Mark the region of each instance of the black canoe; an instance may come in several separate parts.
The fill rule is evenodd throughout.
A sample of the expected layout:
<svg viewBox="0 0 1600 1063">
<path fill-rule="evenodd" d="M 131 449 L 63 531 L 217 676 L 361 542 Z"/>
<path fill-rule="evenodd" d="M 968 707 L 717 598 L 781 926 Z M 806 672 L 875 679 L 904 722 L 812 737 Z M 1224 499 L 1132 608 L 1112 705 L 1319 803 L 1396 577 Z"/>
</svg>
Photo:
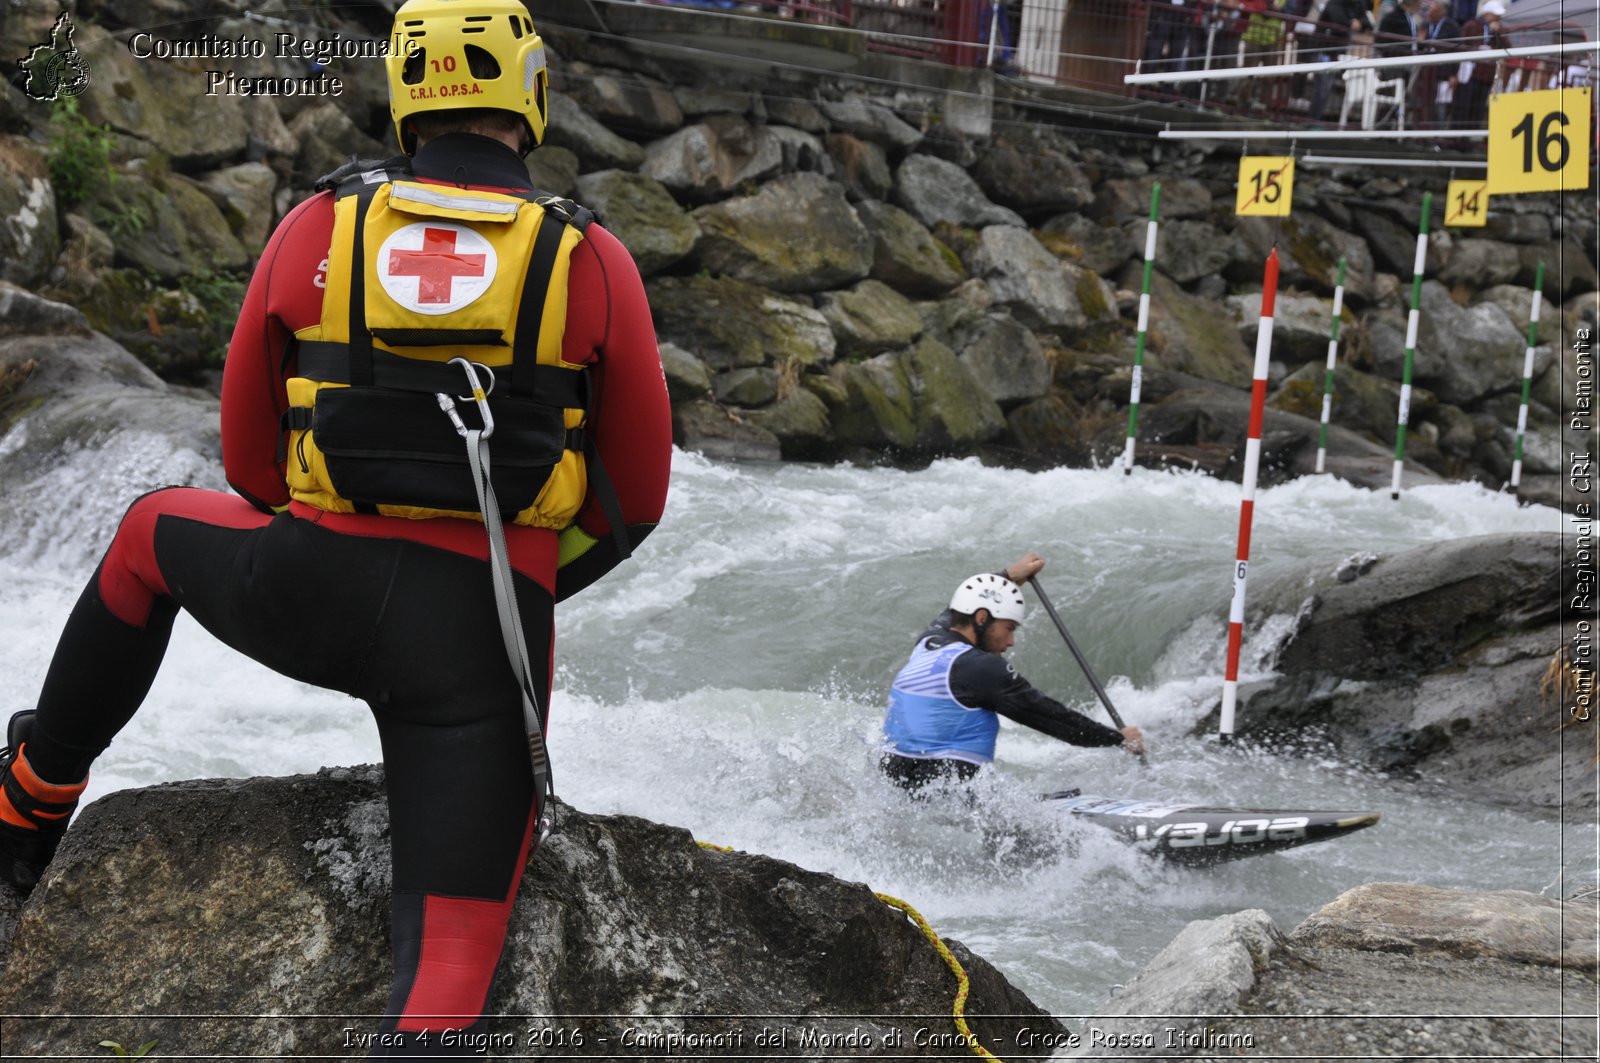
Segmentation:
<svg viewBox="0 0 1600 1063">
<path fill-rule="evenodd" d="M 1227 808 L 1111 798 L 1064 791 L 1043 795 L 1044 800 L 1056 802 L 1060 808 L 1113 831 L 1140 850 L 1174 862 L 1195 865 L 1213 864 L 1284 850 L 1349 834 L 1377 823 L 1381 814 L 1374 812 L 1321 811 Z"/>
</svg>

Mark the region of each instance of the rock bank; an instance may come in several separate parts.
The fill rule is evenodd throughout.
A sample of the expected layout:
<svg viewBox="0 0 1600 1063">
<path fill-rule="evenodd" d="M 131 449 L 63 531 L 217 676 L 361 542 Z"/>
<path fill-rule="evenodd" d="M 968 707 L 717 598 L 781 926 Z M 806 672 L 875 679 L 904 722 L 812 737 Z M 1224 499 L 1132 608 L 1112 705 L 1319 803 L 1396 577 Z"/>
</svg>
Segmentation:
<svg viewBox="0 0 1600 1063">
<path fill-rule="evenodd" d="M 159 1054 L 236 1058 L 249 1055 L 355 1055 L 346 1034 L 368 1031 L 385 1004 L 392 971 L 388 948 L 389 853 L 381 768 L 349 768 L 299 777 L 193 781 L 113 793 L 81 811 L 46 877 L 22 910 L 4 958 L 0 1014 L 43 1017 L 6 1019 L 7 1054 L 91 1055 L 107 1037 L 131 1046 L 156 1039 Z M 559 828 L 525 872 L 490 1005 L 492 1033 L 512 1038 L 507 1055 L 660 1056 L 668 1044 L 695 1056 L 815 1056 L 831 1037 L 860 1055 L 949 1055 L 948 1047 L 917 1047 L 918 1032 L 952 1036 L 956 977 L 920 929 L 866 888 L 767 857 L 703 849 L 686 831 L 626 816 L 592 816 L 562 805 Z M 1040 1058 L 1014 1041 L 1019 1028 L 1060 1029 L 989 964 L 953 941 L 950 946 L 972 981 L 966 1012 L 973 1031 L 1004 1058 Z M 763 1047 L 756 1039 L 762 1030 L 790 1030 L 785 1044 Z M 9 928 L 17 906 L 9 894 L 0 905 L 0 932 Z"/>
<path fill-rule="evenodd" d="M 1560 689 L 1562 553 L 1574 545 L 1556 532 L 1468 537 L 1385 554 L 1368 553 L 1279 573 L 1252 584 L 1249 611 L 1257 624 L 1272 616 L 1294 618 L 1276 654 L 1273 677 L 1242 686 L 1235 733 L 1245 739 L 1288 748 L 1330 749 L 1347 762 L 1445 785 L 1475 798 L 1550 809 L 1594 809 L 1595 730 L 1571 724 Z M 1197 727 L 1197 734 L 1216 730 L 1215 712 Z"/>
<path fill-rule="evenodd" d="M 1373 883 L 1350 890 L 1286 934 L 1260 909 L 1191 924 L 1099 1013 L 1073 1032 L 1080 1043 L 1065 1053 L 1070 1058 L 1196 1057 L 1389 1058 L 1488 1058 L 1532 1052 L 1565 1058 L 1594 1058 L 1596 1051 L 1596 898 L 1559 900 L 1519 891 L 1477 893 L 1404 883 Z"/>
</svg>

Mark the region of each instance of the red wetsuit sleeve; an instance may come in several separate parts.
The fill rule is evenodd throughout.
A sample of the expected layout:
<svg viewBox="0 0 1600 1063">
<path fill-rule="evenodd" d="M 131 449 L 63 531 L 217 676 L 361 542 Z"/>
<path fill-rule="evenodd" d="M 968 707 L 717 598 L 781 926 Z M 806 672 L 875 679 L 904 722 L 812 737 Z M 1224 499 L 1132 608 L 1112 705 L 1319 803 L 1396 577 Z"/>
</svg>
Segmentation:
<svg viewBox="0 0 1600 1063">
<path fill-rule="evenodd" d="M 573 257 L 564 356 L 568 361 L 591 364 L 593 386 L 589 422 L 605 472 L 615 489 L 629 541 L 635 545 L 658 523 L 665 505 L 672 447 L 671 409 L 645 289 L 632 257 L 614 235 L 594 224 Z M 567 559 L 557 578 L 557 600 L 569 596 L 603 575 L 621 561 L 593 483 L 576 523 L 584 534 L 599 540 L 577 557 Z"/>
<path fill-rule="evenodd" d="M 294 331 L 317 322 L 320 318 L 325 266 L 332 223 L 332 196 L 329 192 L 304 201 L 288 214 L 272 235 L 254 271 L 229 346 L 223 374 L 221 426 L 224 472 L 231 487 L 258 508 L 268 510 L 285 505 L 289 499 L 280 449 L 283 437 L 279 419 L 287 406 L 285 360 Z"/>
</svg>

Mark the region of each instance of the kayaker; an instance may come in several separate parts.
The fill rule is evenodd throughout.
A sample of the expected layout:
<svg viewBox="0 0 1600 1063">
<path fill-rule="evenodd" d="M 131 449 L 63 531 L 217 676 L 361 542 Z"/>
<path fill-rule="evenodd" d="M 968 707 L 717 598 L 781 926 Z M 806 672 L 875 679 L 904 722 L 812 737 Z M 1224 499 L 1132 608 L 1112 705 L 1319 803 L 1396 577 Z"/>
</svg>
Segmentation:
<svg viewBox="0 0 1600 1063">
<path fill-rule="evenodd" d="M 1001 716 L 1074 745 L 1107 747 L 1118 746 L 1135 755 L 1145 751 L 1141 730 L 1133 725 L 1119 729 L 1095 721 L 1034 688 L 1005 658 L 1025 613 L 1022 585 L 1044 568 L 1044 559 L 1032 552 L 999 573 L 979 573 L 960 583 L 947 608 L 917 639 L 910 658 L 892 682 L 884 728 L 885 746 L 880 768 L 890 780 L 912 792 L 940 779 L 970 780 L 982 765 L 992 762 Z"/>
</svg>

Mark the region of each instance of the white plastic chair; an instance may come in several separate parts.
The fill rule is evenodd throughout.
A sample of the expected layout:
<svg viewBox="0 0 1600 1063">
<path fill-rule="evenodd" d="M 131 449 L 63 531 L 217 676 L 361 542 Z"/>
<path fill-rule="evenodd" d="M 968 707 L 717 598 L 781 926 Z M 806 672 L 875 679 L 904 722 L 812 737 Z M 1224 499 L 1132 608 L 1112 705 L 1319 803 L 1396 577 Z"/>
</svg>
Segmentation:
<svg viewBox="0 0 1600 1063">
<path fill-rule="evenodd" d="M 1359 102 L 1361 129 L 1372 129 L 1376 127 L 1377 111 L 1379 103 L 1388 103 L 1394 106 L 1397 118 L 1397 129 L 1404 130 L 1406 79 L 1402 77 L 1379 81 L 1376 70 L 1364 68 L 1344 71 L 1344 100 L 1341 108 L 1340 129 L 1346 126 L 1351 109 Z"/>
</svg>

